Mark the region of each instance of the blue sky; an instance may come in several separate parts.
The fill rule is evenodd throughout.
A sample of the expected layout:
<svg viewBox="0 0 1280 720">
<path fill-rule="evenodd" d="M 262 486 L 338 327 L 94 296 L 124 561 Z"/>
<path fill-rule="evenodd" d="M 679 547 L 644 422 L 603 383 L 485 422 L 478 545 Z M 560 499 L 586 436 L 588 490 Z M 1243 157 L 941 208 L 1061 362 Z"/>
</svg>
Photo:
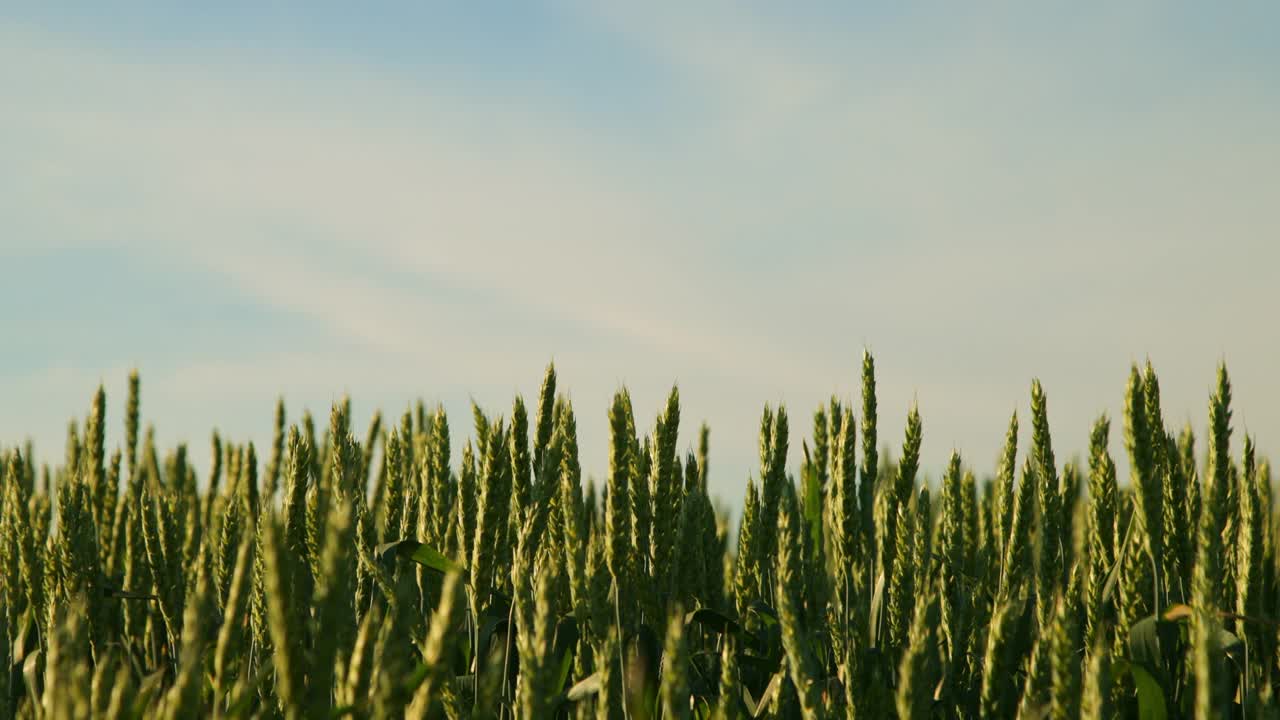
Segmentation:
<svg viewBox="0 0 1280 720">
<path fill-rule="evenodd" d="M 179 10 L 166 3 L 48 3 L 0 9 L 0 334 L 0 444 L 32 436 L 48 458 L 58 457 L 67 419 L 84 412 L 95 385 L 105 382 L 116 432 L 128 368 L 142 369 L 145 413 L 163 441 L 204 446 L 211 426 L 238 440 L 267 438 L 275 394 L 323 416 L 332 400 L 349 392 L 362 422 L 377 407 L 396 413 L 418 396 L 447 405 L 460 432 L 470 397 L 495 411 L 536 392 L 544 363 L 553 358 L 578 411 L 588 472 L 604 473 L 607 400 L 626 383 L 646 426 L 674 381 L 684 397 L 685 445 L 702 419 L 712 424 L 713 490 L 735 504 L 753 464 L 760 407 L 785 402 L 799 426 L 830 393 L 853 394 L 863 347 L 879 360 L 882 438 L 897 446 L 907 407 L 917 401 L 925 418 L 924 466 L 934 472 L 955 447 L 980 474 L 991 470 L 1009 412 L 1026 408 L 1031 378 L 1044 381 L 1060 459 L 1084 449 L 1090 421 L 1104 409 L 1118 418 L 1128 363 L 1150 357 L 1161 374 L 1168 420 L 1203 427 L 1215 363 L 1226 358 L 1237 385 L 1236 425 L 1270 449 L 1280 431 L 1280 338 L 1275 322 L 1280 196 L 1280 11 L 1274 3 L 965 4 L 588 3 L 387 3 L 374 12 L 335 3 L 224 3 Z"/>
</svg>

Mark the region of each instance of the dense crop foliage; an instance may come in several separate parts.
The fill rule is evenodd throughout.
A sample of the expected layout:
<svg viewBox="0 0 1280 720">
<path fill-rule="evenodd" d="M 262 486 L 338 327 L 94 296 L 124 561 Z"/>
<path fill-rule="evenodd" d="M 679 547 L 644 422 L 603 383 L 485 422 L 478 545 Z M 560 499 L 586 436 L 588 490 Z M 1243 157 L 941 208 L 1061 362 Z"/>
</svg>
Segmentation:
<svg viewBox="0 0 1280 720">
<path fill-rule="evenodd" d="M 1247 435 L 1232 456 L 1231 387 L 1224 367 L 1209 402 L 1206 452 L 1198 454 L 1192 432 L 1167 428 L 1153 369 L 1133 367 L 1126 389 L 1122 433 L 1132 477 L 1121 484 L 1108 448 L 1112 422 L 1103 415 L 1094 423 L 1087 462 L 1059 464 L 1051 441 L 1047 391 L 1035 382 L 1030 395 L 1030 448 L 1018 448 L 1019 416 L 1015 412 L 993 475 L 980 480 L 957 453 L 932 487 L 918 471 L 924 420 L 912 409 L 896 461 L 881 455 L 873 361 L 864 356 L 860 405 L 834 398 L 813 413 L 812 434 L 796 443 L 787 410 L 766 408 L 760 421 L 760 473 L 748 483 L 735 540 L 707 493 L 707 428 L 701 428 L 695 452 L 680 453 L 681 407 L 674 388 L 651 426 L 640 426 L 625 389 L 598 418 L 610 429 L 609 468 L 600 487 L 582 481 L 575 410 L 549 367 L 535 407 L 518 398 L 505 417 L 473 407 L 473 431 L 451 463 L 458 440 L 444 411 L 421 407 L 356 434 L 347 402 L 335 405 L 322 432 L 307 413 L 291 426 L 283 403 L 277 405 L 274 440 L 262 464 L 255 448 L 213 437 L 206 467 L 183 445 L 163 453 L 140 424 L 139 378 L 130 377 L 123 449 L 107 451 L 105 393 L 97 391 L 83 425 L 70 425 L 63 465 L 37 468 L 30 447 L 4 450 L 0 476 L 0 663 L 0 716 L 55 719 L 81 717 L 814 718 L 1273 717 L 1280 656 L 1277 530 L 1269 470 Z M 788 473 L 795 444 L 801 447 L 798 476 Z"/>
</svg>

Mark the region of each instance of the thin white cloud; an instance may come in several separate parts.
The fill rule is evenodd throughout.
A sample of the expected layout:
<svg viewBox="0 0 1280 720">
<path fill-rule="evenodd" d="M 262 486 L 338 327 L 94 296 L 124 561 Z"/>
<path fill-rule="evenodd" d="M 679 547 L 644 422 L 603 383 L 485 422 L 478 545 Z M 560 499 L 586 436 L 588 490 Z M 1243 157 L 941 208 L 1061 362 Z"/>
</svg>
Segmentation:
<svg viewBox="0 0 1280 720">
<path fill-rule="evenodd" d="M 1096 52 L 1032 45 L 1015 27 L 973 20 L 925 29 L 930 44 L 841 48 L 838 35 L 777 29 L 748 14 L 723 10 L 593 8 L 584 12 L 688 87 L 685 133 L 652 157 L 635 137 L 586 132 L 564 121 L 562 108 L 440 93 L 427 74 L 414 85 L 359 67 L 171 55 L 156 63 L 19 29 L 1 36 L 0 85 L 10 88 L 17 112 L 0 114 L 0 134 L 23 174 L 0 177 L 14 219 L 37 242 L 105 242 L 213 270 L 265 305 L 315 317 L 352 351 L 335 360 L 283 354 L 237 365 L 192 363 L 173 377 L 208 391 L 240 378 L 264 393 L 305 365 L 308 391 L 323 398 L 325 372 L 377 374 L 381 391 L 423 378 L 448 387 L 481 387 L 487 403 L 502 403 L 553 355 L 590 418 L 620 382 L 629 381 L 655 409 L 668 382 L 679 379 L 693 417 L 710 419 L 729 498 L 752 462 L 759 405 L 785 399 L 798 426 L 830 389 L 852 392 L 861 345 L 876 349 L 882 373 L 882 437 L 896 445 L 907 403 L 917 395 L 925 412 L 927 461 L 937 465 L 954 444 L 980 469 L 988 468 L 1012 406 L 1024 403 L 1031 375 L 1046 379 L 1063 457 L 1082 446 L 1090 419 L 1103 408 L 1116 414 L 1127 363 L 1148 353 L 1168 376 L 1166 412 L 1200 423 L 1214 361 L 1225 353 L 1239 381 L 1241 413 L 1263 437 L 1280 432 L 1270 368 L 1280 356 L 1280 341 L 1266 332 L 1267 270 L 1279 258 L 1267 235 L 1280 218 L 1271 188 L 1280 186 L 1277 97 L 1249 80 L 1127 100 L 1105 81 L 1112 69 L 1140 78 L 1154 69 L 1113 66 L 1129 55 L 1166 53 L 1133 8 L 1057 39 L 1095 42 Z M 462 308 L 438 292 L 437 281 L 480 301 Z"/>
<path fill-rule="evenodd" d="M 704 341 L 673 301 L 693 298 L 688 288 L 709 279 L 680 263 L 681 248 L 697 242 L 637 181 L 602 165 L 601 150 L 558 129 L 539 127 L 523 114 L 480 132 L 436 121 L 438 100 L 384 96 L 407 88 L 366 87 L 337 72 L 309 96 L 295 89 L 280 100 L 260 79 L 200 63 L 154 67 L 64 48 L 27 46 L 20 59 L 12 56 L 10 66 L 43 67 L 46 81 L 66 91 L 31 90 L 36 99 L 13 121 L 36 146 L 20 149 L 25 156 L 44 160 L 57 169 L 16 183 L 36 196 L 26 211 L 75 237 L 105 237 L 129 247 L 160 251 L 218 269 L 267 302 L 313 314 L 351 339 L 402 349 L 413 336 L 397 308 L 421 311 L 419 294 L 380 287 L 376 276 L 346 275 L 332 257 L 312 258 L 312 244 L 332 247 L 334 256 L 362 254 L 372 268 L 437 274 L 478 292 L 667 351 L 697 349 Z M 55 205 L 86 185 L 107 195 L 76 193 L 77 214 L 56 213 Z M 79 97 L 75 79 L 84 68 L 97 69 L 89 99 Z M 449 115 L 482 115 L 487 109 L 446 106 Z M 282 86 L 305 81 L 280 70 L 273 74 Z M 405 112 L 418 121 L 404 123 L 395 113 Z"/>
</svg>

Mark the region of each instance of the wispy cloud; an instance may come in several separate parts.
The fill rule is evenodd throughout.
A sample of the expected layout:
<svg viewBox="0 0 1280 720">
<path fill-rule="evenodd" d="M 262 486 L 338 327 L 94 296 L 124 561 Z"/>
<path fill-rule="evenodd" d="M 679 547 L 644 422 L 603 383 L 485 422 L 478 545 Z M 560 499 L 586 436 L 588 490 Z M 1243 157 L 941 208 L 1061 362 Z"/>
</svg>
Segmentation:
<svg viewBox="0 0 1280 720">
<path fill-rule="evenodd" d="M 1150 353 L 1163 373 L 1170 416 L 1200 418 L 1213 363 L 1225 354 L 1240 381 L 1242 414 L 1257 431 L 1280 432 L 1270 369 L 1280 357 L 1280 341 L 1266 333 L 1269 271 L 1280 257 L 1269 237 L 1280 217 L 1270 189 L 1280 185 L 1280 97 L 1251 58 L 1195 51 L 1196 31 L 1162 10 L 1135 3 L 1090 19 L 1046 21 L 1009 8 L 975 15 L 781 18 L 727 7 L 645 5 L 645 9 L 567 4 L 577 32 L 598 34 L 612 54 L 582 63 L 641 65 L 656 90 L 626 125 L 594 124 L 584 100 L 466 88 L 425 60 L 406 71 L 311 50 L 283 56 L 211 49 L 127 50 L 22 24 L 0 31 L 0 87 L 6 88 L 0 197 L 7 248 L 99 247 L 204 274 L 267 311 L 313 322 L 303 341 L 246 344 L 239 358 L 188 358 L 161 371 L 163 427 L 186 410 L 206 408 L 233 432 L 261 433 L 270 399 L 246 397 L 279 388 L 317 406 L 344 390 L 392 405 L 420 392 L 463 406 L 469 394 L 494 405 L 535 389 L 538 369 L 553 356 L 588 419 L 624 381 L 654 408 L 669 382 L 680 381 L 690 417 L 712 422 L 722 491 L 733 499 L 752 460 L 759 404 L 786 400 L 798 418 L 830 391 L 853 392 L 858 352 L 868 344 L 881 360 L 885 435 L 892 441 L 913 396 L 926 411 L 926 461 L 936 465 L 954 443 L 985 469 L 1032 374 L 1045 377 L 1065 449 L 1081 448 L 1093 413 L 1118 405 L 1126 363 Z M 103 370 L 88 357 L 51 375 L 4 377 L 4 389 L 92 384 Z M 50 444 L 61 438 L 57 419 L 79 408 L 63 394 L 41 411 Z M 35 420 L 0 426 L 11 437 Z M 585 421 L 588 442 L 604 441 Z"/>
</svg>

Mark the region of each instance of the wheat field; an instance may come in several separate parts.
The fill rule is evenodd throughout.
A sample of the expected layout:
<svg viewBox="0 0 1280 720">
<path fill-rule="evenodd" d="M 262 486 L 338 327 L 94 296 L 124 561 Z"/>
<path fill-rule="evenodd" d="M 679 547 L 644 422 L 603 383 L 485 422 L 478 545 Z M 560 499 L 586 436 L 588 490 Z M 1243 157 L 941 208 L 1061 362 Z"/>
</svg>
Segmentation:
<svg viewBox="0 0 1280 720">
<path fill-rule="evenodd" d="M 937 483 L 926 482 L 918 466 L 925 421 L 912 409 L 899 447 L 889 456 L 879 449 L 893 434 L 878 426 L 874 360 L 864 354 L 858 401 L 836 398 L 814 411 L 810 431 L 793 426 L 786 409 L 765 407 L 760 420 L 759 471 L 745 487 L 737 530 L 708 493 L 708 427 L 701 427 L 694 453 L 680 454 L 681 402 L 675 388 L 650 425 L 639 420 L 625 389 L 607 407 L 585 409 L 581 421 L 609 422 L 609 467 L 600 488 L 585 480 L 578 449 L 578 414 L 548 366 L 535 407 L 517 397 L 510 409 L 474 408 L 468 424 L 421 403 L 401 417 L 357 426 L 346 401 L 334 405 L 323 429 L 306 412 L 293 422 L 280 401 L 271 448 L 213 435 L 208 454 L 183 446 L 160 449 L 142 419 L 140 377 L 129 376 L 122 448 L 107 448 L 106 393 L 99 387 L 83 420 L 70 423 L 63 462 L 37 466 L 31 446 L 4 445 L 0 477 L 0 619 L 5 633 L 0 716 L 24 718 L 718 718 L 1275 718 L 1280 655 L 1277 523 L 1269 467 L 1246 434 L 1232 451 L 1231 384 L 1223 366 L 1208 402 L 1206 439 L 1166 425 L 1153 367 L 1131 367 L 1120 429 L 1131 477 L 1118 480 L 1105 414 L 1093 426 L 1086 464 L 1058 463 L 1051 437 L 1047 389 L 1032 383 L 1028 417 L 1015 412 L 996 468 L 980 468 L 954 453 Z M 1032 428 L 1030 447 L 1017 447 L 1020 421 Z"/>
</svg>

